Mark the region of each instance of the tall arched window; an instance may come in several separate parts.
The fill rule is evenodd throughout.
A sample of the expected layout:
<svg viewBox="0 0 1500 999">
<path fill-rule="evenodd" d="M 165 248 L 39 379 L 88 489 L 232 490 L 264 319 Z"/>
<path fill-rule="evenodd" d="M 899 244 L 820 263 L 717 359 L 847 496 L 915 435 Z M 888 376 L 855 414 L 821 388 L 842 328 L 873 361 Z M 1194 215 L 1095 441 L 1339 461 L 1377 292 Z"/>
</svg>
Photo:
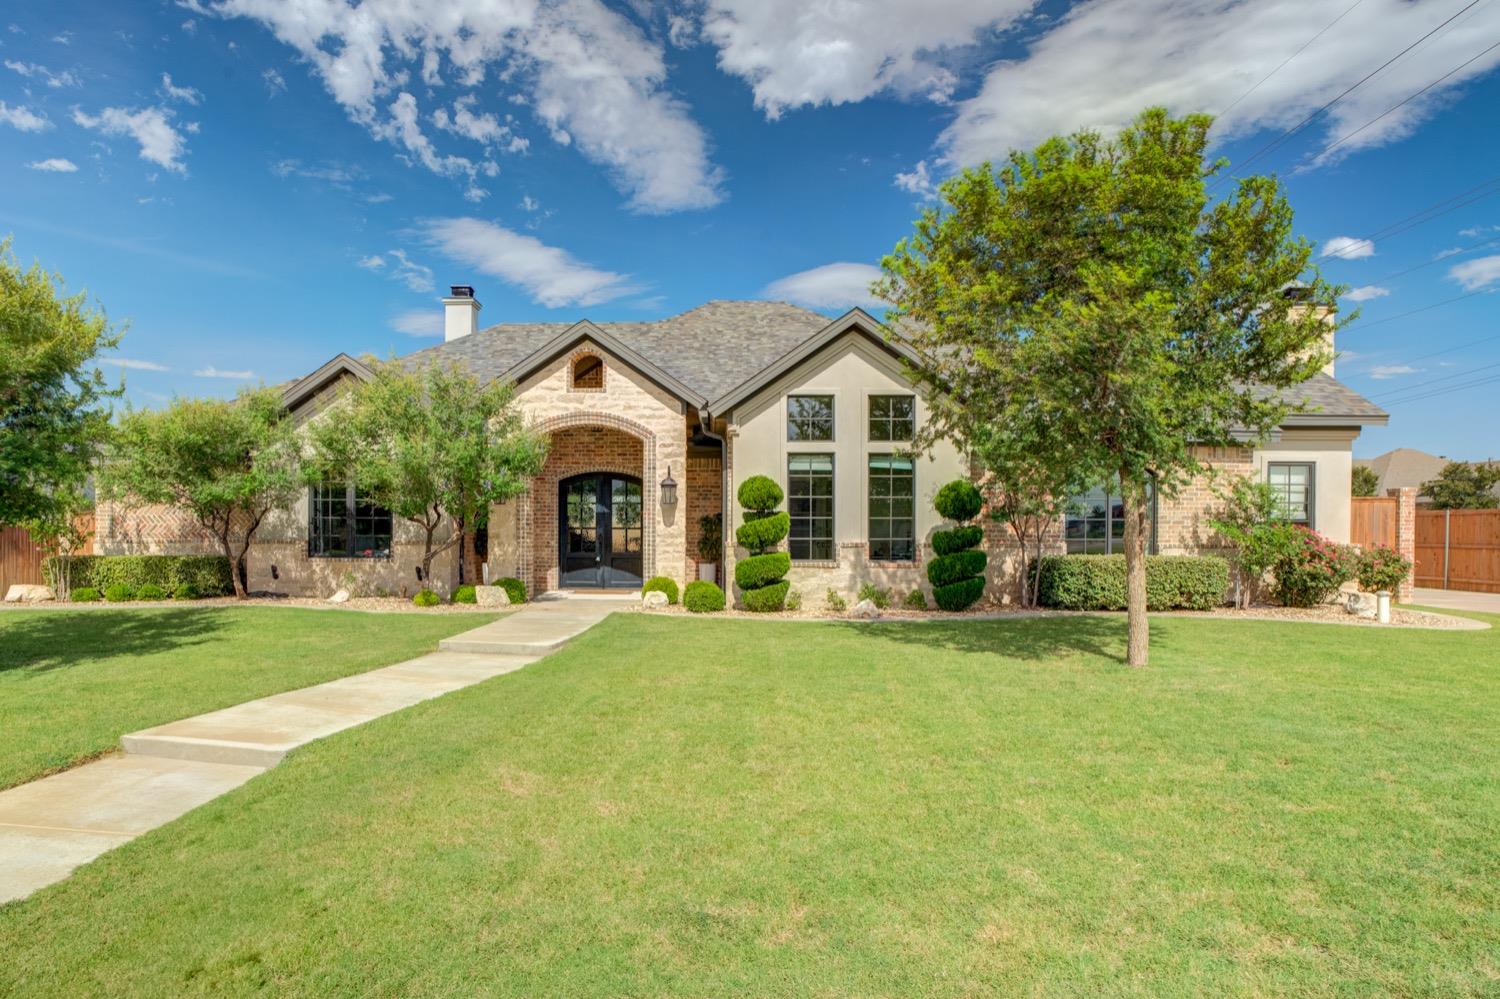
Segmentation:
<svg viewBox="0 0 1500 999">
<path fill-rule="evenodd" d="M 604 386 L 604 365 L 602 359 L 595 355 L 589 354 L 583 354 L 574 359 L 572 367 L 572 388 L 576 390 L 602 390 Z"/>
</svg>

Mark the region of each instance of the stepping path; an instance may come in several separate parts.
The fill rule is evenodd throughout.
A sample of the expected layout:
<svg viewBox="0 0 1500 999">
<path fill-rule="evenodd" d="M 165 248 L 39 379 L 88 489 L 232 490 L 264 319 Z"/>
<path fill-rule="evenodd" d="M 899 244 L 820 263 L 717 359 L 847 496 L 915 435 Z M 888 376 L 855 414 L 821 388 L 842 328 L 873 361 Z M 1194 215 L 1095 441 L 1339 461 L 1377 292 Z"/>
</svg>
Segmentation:
<svg viewBox="0 0 1500 999">
<path fill-rule="evenodd" d="M 24 897 L 69 875 L 76 867 L 223 794 L 278 763 L 291 749 L 412 705 L 518 669 L 558 649 L 615 610 L 635 603 L 634 591 L 627 597 L 543 598 L 502 619 L 440 642 L 438 653 L 307 688 L 290 691 L 122 736 L 123 753 L 0 792 L 0 903 Z"/>
</svg>

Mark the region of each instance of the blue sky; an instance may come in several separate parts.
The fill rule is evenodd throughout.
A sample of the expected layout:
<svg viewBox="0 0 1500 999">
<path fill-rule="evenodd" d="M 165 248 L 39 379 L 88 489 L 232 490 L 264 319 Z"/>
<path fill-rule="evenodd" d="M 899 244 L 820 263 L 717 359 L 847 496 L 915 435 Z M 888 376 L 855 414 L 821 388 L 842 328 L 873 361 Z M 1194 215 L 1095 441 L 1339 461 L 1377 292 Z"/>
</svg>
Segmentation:
<svg viewBox="0 0 1500 999">
<path fill-rule="evenodd" d="M 182 2 L 12 5 L 0 18 L 0 224 L 22 261 L 37 259 L 98 299 L 129 331 L 115 360 L 137 405 L 300 376 L 339 351 L 403 354 L 432 342 L 447 284 L 475 284 L 486 322 L 660 318 L 713 298 L 786 297 L 833 314 L 866 301 L 869 270 L 902 234 L 942 176 L 1062 129 L 1118 126 L 1146 103 L 1221 113 L 1217 151 L 1240 164 L 1356 83 L 1357 87 L 1287 140 L 1246 165 L 1284 178 L 1303 234 L 1318 245 L 1328 277 L 1357 289 L 1362 317 L 1341 336 L 1340 377 L 1392 411 L 1391 427 L 1366 431 L 1358 455 L 1405 445 L 1460 458 L 1496 457 L 1496 385 L 1464 387 L 1500 370 L 1500 331 L 1491 290 L 1500 287 L 1500 73 L 1500 6 L 1457 0 L 1263 0 L 1231 7 L 1208 0 L 1100 0 L 1075 6 L 1026 0 L 703 0 L 666 4 L 562 0 L 373 0 L 186 0 Z M 1435 27 L 1433 35 L 1365 82 L 1359 81 Z M 1405 231 L 1382 232 L 1430 207 Z"/>
</svg>

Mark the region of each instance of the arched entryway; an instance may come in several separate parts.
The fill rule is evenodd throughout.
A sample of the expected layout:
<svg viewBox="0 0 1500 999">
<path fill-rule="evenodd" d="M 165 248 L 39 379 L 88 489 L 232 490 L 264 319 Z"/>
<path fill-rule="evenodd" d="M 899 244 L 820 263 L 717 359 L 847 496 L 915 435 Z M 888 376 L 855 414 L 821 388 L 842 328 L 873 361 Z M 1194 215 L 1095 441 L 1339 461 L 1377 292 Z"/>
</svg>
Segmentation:
<svg viewBox="0 0 1500 999">
<path fill-rule="evenodd" d="M 565 478 L 558 483 L 558 584 L 564 588 L 639 588 L 643 581 L 645 538 L 642 480 L 637 477 L 611 472 L 590 472 Z"/>
</svg>

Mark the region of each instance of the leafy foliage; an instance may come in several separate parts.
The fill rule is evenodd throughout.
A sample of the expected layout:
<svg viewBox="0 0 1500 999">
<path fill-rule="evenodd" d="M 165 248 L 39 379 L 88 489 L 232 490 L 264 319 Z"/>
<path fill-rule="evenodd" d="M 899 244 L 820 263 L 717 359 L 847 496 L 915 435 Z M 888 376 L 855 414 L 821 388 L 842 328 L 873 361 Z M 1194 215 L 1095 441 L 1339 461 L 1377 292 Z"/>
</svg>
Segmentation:
<svg viewBox="0 0 1500 999">
<path fill-rule="evenodd" d="M 425 588 L 418 591 L 414 596 L 412 601 L 415 606 L 427 608 L 437 606 L 441 603 L 441 599 L 437 593 L 430 589 Z"/>
<path fill-rule="evenodd" d="M 702 579 L 687 584 L 683 594 L 683 604 L 688 611 L 695 613 L 719 612 L 725 609 L 726 599 L 724 592 L 714 583 Z"/>
<path fill-rule="evenodd" d="M 891 594 L 889 589 L 879 587 L 869 581 L 860 586 L 857 595 L 857 601 L 869 600 L 877 609 L 884 610 L 889 608 L 891 604 Z"/>
<path fill-rule="evenodd" d="M 1412 563 L 1394 549 L 1386 546 L 1375 546 L 1362 550 L 1359 554 L 1355 577 L 1361 589 L 1370 592 L 1395 592 L 1409 576 L 1413 567 Z"/>
<path fill-rule="evenodd" d="M 1039 576 L 1039 603 L 1044 606 L 1072 610 L 1119 610 L 1125 608 L 1127 600 L 1125 559 L 1123 555 L 1054 555 L 1042 557 Z M 1229 580 L 1229 565 L 1224 559 L 1214 556 L 1148 556 L 1146 562 L 1148 608 L 1153 611 L 1175 609 L 1211 610 L 1224 604 Z"/>
<path fill-rule="evenodd" d="M 783 578 L 790 568 L 790 554 L 773 551 L 790 531 L 790 518 L 788 512 L 775 510 L 785 497 L 781 487 L 767 476 L 756 475 L 747 479 L 740 485 L 737 494 L 740 503 L 746 510 L 743 523 L 736 531 L 736 541 L 753 554 L 735 564 L 735 576 L 746 609 L 757 612 L 781 611 L 790 585 Z"/>
<path fill-rule="evenodd" d="M 152 584 L 175 594 L 182 585 L 192 587 L 195 596 L 220 596 L 233 592 L 232 572 L 228 558 L 215 555 L 125 555 L 103 556 L 73 556 L 65 561 L 55 556 L 43 565 L 50 578 L 66 576 L 70 587 L 89 587 L 100 591 L 118 583 L 132 590 Z"/>
<path fill-rule="evenodd" d="M 199 599 L 201 594 L 196 586 L 189 582 L 179 583 L 179 584 L 172 589 L 172 598 L 175 600 L 192 600 Z"/>
<path fill-rule="evenodd" d="M 750 590 L 769 585 L 783 578 L 790 569 L 790 555 L 785 552 L 768 552 L 764 554 L 749 556 L 738 561 L 735 565 L 734 571 L 736 584 L 743 590 Z"/>
<path fill-rule="evenodd" d="M 950 612 L 959 612 L 967 609 L 980 599 L 983 594 L 985 582 L 982 577 L 970 577 L 942 586 L 933 586 L 934 601 L 940 609 Z"/>
<path fill-rule="evenodd" d="M 135 591 L 135 599 L 142 601 L 158 601 L 168 599 L 168 593 L 161 587 L 155 584 L 144 584 Z"/>
<path fill-rule="evenodd" d="M 745 590 L 742 597 L 746 609 L 758 613 L 770 613 L 783 610 L 787 594 L 790 588 L 790 581 L 783 579 L 755 589 Z"/>
<path fill-rule="evenodd" d="M 123 602 L 131 600 L 134 595 L 134 589 L 122 583 L 116 583 L 105 588 L 103 594 L 106 601 L 111 602 Z"/>
<path fill-rule="evenodd" d="M 98 589 L 91 587 L 79 587 L 71 591 L 70 597 L 73 602 L 84 603 L 98 602 L 101 598 L 101 594 Z"/>
<path fill-rule="evenodd" d="M 928 561 L 926 569 L 928 579 L 934 589 L 934 600 L 942 610 L 957 611 L 965 609 L 981 597 L 984 589 L 983 574 L 987 565 L 987 555 L 976 547 L 982 540 L 984 531 L 976 525 L 964 527 L 963 522 L 977 516 L 983 505 L 983 497 L 977 487 L 966 479 L 958 479 L 941 486 L 933 500 L 939 514 L 960 524 L 956 530 L 941 531 L 934 534 L 934 550 L 945 552 Z"/>
<path fill-rule="evenodd" d="M 789 513 L 785 511 L 775 512 L 751 512 L 746 514 L 746 520 L 736 531 L 736 541 L 742 546 L 758 554 L 772 549 L 789 534 L 790 524 Z"/>
<path fill-rule="evenodd" d="M 723 552 L 723 518 L 721 512 L 700 516 L 698 524 L 699 534 L 697 545 L 698 557 L 705 562 L 720 562 Z"/>
<path fill-rule="evenodd" d="M 504 577 L 494 581 L 492 585 L 499 586 L 505 589 L 511 604 L 516 605 L 527 603 L 527 590 L 525 584 L 520 580 L 514 577 Z"/>
<path fill-rule="evenodd" d="M 43 271 L 37 263 L 23 271 L 12 254 L 10 239 L 0 240 L 0 524 L 66 523 L 80 502 L 86 480 L 110 431 L 109 401 L 123 392 L 123 386 L 110 388 L 96 365 L 99 353 L 118 346 L 122 334 L 111 328 L 103 312 L 87 307 L 85 294 L 67 295 L 61 276 Z"/>
<path fill-rule="evenodd" d="M 1431 509 L 1494 509 L 1500 506 L 1500 498 L 1495 495 L 1494 488 L 1500 481 L 1500 464 L 1473 462 L 1449 462 L 1436 479 L 1423 483 L 1421 493 L 1431 499 Z"/>
<path fill-rule="evenodd" d="M 672 578 L 664 576 L 655 576 L 648 580 L 642 587 L 642 594 L 653 592 L 661 592 L 667 595 L 668 604 L 677 604 L 679 597 L 679 590 L 677 582 Z"/>
<path fill-rule="evenodd" d="M 971 577 L 982 575 L 987 564 L 987 554 L 977 549 L 968 549 L 937 557 L 929 561 L 927 567 L 928 581 L 935 586 L 944 586 Z"/>
<path fill-rule="evenodd" d="M 914 589 L 906 596 L 902 602 L 906 608 L 914 610 L 926 610 L 928 606 L 927 598 L 921 589 Z"/>
<path fill-rule="evenodd" d="M 1373 469 L 1367 466 L 1353 466 L 1351 474 L 1351 495 L 1355 497 L 1376 497 L 1379 484 L 1379 477 Z"/>
<path fill-rule="evenodd" d="M 783 489 L 772 479 L 763 475 L 754 475 L 742 482 L 737 492 L 737 497 L 741 506 L 748 510 L 767 511 L 775 509 L 784 499 Z"/>
<path fill-rule="evenodd" d="M 983 541 L 983 528 L 978 525 L 968 525 L 952 529 L 935 531 L 931 537 L 931 544 L 934 552 L 940 556 L 976 547 Z"/>
<path fill-rule="evenodd" d="M 972 483 L 964 479 L 956 479 L 941 487 L 934 498 L 934 505 L 938 513 L 946 519 L 962 524 L 978 515 L 983 505 L 983 498 L 977 487 Z"/>
<path fill-rule="evenodd" d="M 1287 607 L 1312 607 L 1324 602 L 1336 593 L 1342 585 L 1354 578 L 1359 566 L 1359 556 L 1352 547 L 1336 543 L 1300 525 L 1277 525 L 1277 553 L 1271 566 L 1273 580 L 1272 595 L 1277 602 Z"/>
<path fill-rule="evenodd" d="M 1277 495 L 1270 485 L 1245 476 L 1233 478 L 1220 510 L 1209 524 L 1234 551 L 1233 565 L 1237 603 L 1242 607 L 1249 606 L 1263 578 L 1290 541 Z"/>
<path fill-rule="evenodd" d="M 272 510 L 290 505 L 302 489 L 301 445 L 276 389 L 248 389 L 232 401 L 212 399 L 174 399 L 164 410 L 131 410 L 125 414 L 99 473 L 100 490 L 110 498 L 130 505 L 168 503 L 187 509 L 212 536 L 235 570 L 232 582 L 236 596 L 245 597 L 246 557 L 262 520 Z"/>
<path fill-rule="evenodd" d="M 456 588 L 453 593 L 452 602 L 456 604 L 477 604 L 477 597 L 474 585 L 468 584 L 464 584 Z"/>
<path fill-rule="evenodd" d="M 434 556 L 462 543 L 465 530 L 480 523 L 491 506 L 525 492 L 529 479 L 540 472 L 547 453 L 547 437 L 529 426 L 513 400 L 514 386 L 498 380 L 484 384 L 461 366 L 430 363 L 418 367 L 392 361 L 375 364 L 371 381 L 348 383 L 334 410 L 311 422 L 311 437 L 315 449 L 314 473 L 321 479 L 352 478 L 361 494 L 423 529 L 422 580 L 429 580 Z M 452 528 L 445 541 L 436 540 L 443 526 Z"/>
<path fill-rule="evenodd" d="M 1228 197 L 1210 202 L 1205 184 L 1223 165 L 1204 160 L 1211 118 L 1199 114 L 1177 119 L 1153 107 L 1112 140 L 1090 130 L 1048 140 L 1030 152 L 1013 152 L 1001 165 L 967 170 L 942 184 L 941 198 L 883 261 L 885 277 L 878 288 L 920 359 L 912 373 L 930 394 L 927 437 L 947 436 L 968 446 L 988 468 L 985 454 L 1034 454 L 1040 467 L 1080 481 L 1121 480 L 1130 581 L 1127 660 L 1144 666 L 1148 651 L 1144 564 L 1149 480 L 1167 497 L 1204 470 L 1199 445 L 1243 446 L 1242 433 L 1264 438 L 1289 411 L 1280 390 L 1311 378 L 1329 358 L 1325 343 L 1338 292 L 1311 268 L 1311 244 L 1293 236 L 1293 213 L 1274 177 L 1241 177 Z M 1294 298 L 1283 290 L 1301 280 Z"/>
</svg>

